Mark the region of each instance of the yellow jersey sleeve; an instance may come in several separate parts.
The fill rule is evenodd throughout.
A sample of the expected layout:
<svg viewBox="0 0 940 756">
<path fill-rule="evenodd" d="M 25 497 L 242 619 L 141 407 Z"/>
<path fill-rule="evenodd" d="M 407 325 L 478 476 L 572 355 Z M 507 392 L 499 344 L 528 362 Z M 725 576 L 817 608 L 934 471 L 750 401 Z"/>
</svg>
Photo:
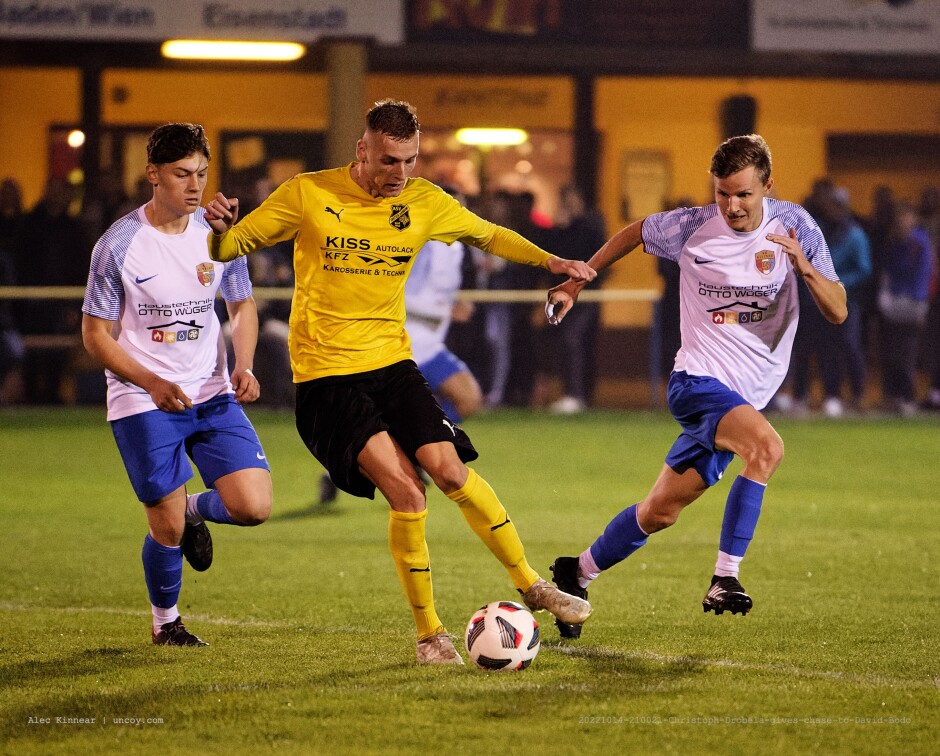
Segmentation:
<svg viewBox="0 0 940 756">
<path fill-rule="evenodd" d="M 417 254 L 429 238 L 450 243 L 459 239 L 515 262 L 542 266 L 550 255 L 516 234 L 488 222 L 463 207 L 437 186 L 422 179 L 409 179 L 398 197 L 371 197 L 352 178 L 356 163 L 341 168 L 297 175 L 278 188 L 261 205 L 224 234 L 209 236 L 210 254 L 214 260 L 226 261 L 293 238 L 295 283 L 290 316 L 289 346 L 294 382 L 372 371 L 411 357 L 410 340 L 405 329 L 405 282 Z"/>
<path fill-rule="evenodd" d="M 209 234 L 209 253 L 212 260 L 227 262 L 260 249 L 265 249 L 295 236 L 300 225 L 303 209 L 300 193 L 300 176 L 296 176 L 278 187 L 264 202 L 262 206 L 242 219 L 238 224 L 221 235 L 213 233 Z"/>
</svg>

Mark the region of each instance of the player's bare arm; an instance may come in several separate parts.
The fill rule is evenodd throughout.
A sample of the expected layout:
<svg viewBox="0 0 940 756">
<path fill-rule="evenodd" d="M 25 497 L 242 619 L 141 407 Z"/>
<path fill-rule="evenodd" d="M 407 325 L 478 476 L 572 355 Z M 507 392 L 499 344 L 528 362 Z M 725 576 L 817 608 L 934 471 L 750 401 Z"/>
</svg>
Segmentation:
<svg viewBox="0 0 940 756">
<path fill-rule="evenodd" d="M 205 218 L 215 233 L 222 234 L 234 225 L 238 217 L 239 202 L 237 198 L 228 198 L 221 192 L 217 192 L 215 196 L 207 205 L 205 209 Z"/>
<path fill-rule="evenodd" d="M 790 229 L 789 235 L 767 234 L 767 240 L 780 245 L 789 258 L 796 274 L 803 278 L 809 289 L 819 310 L 830 323 L 838 324 L 844 322 L 848 314 L 846 292 L 841 282 L 829 280 L 820 274 L 806 257 L 799 242 L 796 238 L 794 229 Z"/>
<path fill-rule="evenodd" d="M 628 254 L 642 242 L 642 219 L 629 225 L 608 240 L 591 258 L 586 264 L 594 271 L 603 270 Z M 571 277 L 569 280 L 549 290 L 546 312 L 549 322 L 553 325 L 559 324 L 574 305 L 582 289 L 587 281 L 580 281 Z"/>
<path fill-rule="evenodd" d="M 253 296 L 240 301 L 226 303 L 232 330 L 232 342 L 235 355 L 235 364 L 231 377 L 236 400 L 241 403 L 255 402 L 260 396 L 260 383 L 252 372 L 254 355 L 258 334 L 258 323 L 257 306 Z"/>
<path fill-rule="evenodd" d="M 192 408 L 192 401 L 178 385 L 167 380 L 148 370 L 126 353 L 112 336 L 113 321 L 84 314 L 82 322 L 82 336 L 84 346 L 89 353 L 110 371 L 122 378 L 146 390 L 157 407 L 166 412 L 177 412 Z"/>
</svg>

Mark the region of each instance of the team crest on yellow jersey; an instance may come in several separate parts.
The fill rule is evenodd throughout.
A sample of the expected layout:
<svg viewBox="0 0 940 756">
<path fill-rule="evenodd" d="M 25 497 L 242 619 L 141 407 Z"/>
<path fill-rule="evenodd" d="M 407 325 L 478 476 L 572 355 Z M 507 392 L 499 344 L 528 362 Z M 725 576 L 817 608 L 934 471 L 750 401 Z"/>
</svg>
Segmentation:
<svg viewBox="0 0 940 756">
<path fill-rule="evenodd" d="M 405 205 L 400 205 L 396 204 L 391 206 L 391 212 L 389 220 L 390 225 L 400 231 L 403 231 L 410 226 L 409 206 Z"/>
<path fill-rule="evenodd" d="M 767 250 L 762 250 L 754 254 L 756 266 L 759 272 L 764 275 L 770 274 L 775 269 L 775 256 L 774 252 Z"/>
<path fill-rule="evenodd" d="M 207 287 L 211 285 L 215 278 L 215 266 L 211 263 L 200 263 L 196 268 L 197 277 L 201 285 Z"/>
</svg>

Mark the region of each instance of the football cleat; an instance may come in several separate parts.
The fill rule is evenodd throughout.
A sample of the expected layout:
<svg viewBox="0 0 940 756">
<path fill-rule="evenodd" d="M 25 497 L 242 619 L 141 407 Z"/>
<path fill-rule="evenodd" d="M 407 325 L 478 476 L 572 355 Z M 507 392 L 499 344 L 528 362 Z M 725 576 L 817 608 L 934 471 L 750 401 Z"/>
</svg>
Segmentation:
<svg viewBox="0 0 940 756">
<path fill-rule="evenodd" d="M 587 599 L 588 591 L 580 586 L 577 579 L 579 562 L 578 557 L 558 557 L 549 569 L 553 574 L 553 581 L 560 591 L 582 599 Z M 581 637 L 582 623 L 568 623 L 556 618 L 555 623 L 558 628 L 561 637 L 575 639 Z"/>
<path fill-rule="evenodd" d="M 187 521 L 185 525 L 181 545 L 182 553 L 193 569 L 200 572 L 205 571 L 211 566 L 213 559 L 213 550 L 212 539 L 205 522 L 193 523 Z"/>
<path fill-rule="evenodd" d="M 704 612 L 714 611 L 715 615 L 720 615 L 727 610 L 734 614 L 740 613 L 745 616 L 753 605 L 752 599 L 748 596 L 737 578 L 731 576 L 721 577 L 714 575 L 711 580 L 711 586 L 703 601 L 703 608 Z"/>
<path fill-rule="evenodd" d="M 464 661 L 455 648 L 450 635 L 446 632 L 442 632 L 417 642 L 416 658 L 419 664 L 450 664 L 463 665 Z"/>
<path fill-rule="evenodd" d="M 167 646 L 208 646 L 209 644 L 187 630 L 183 624 L 181 617 L 177 617 L 176 619 L 168 623 L 162 625 L 159 631 L 154 630 L 152 636 L 153 644 Z"/>
<path fill-rule="evenodd" d="M 525 591 L 518 590 L 526 606 L 532 611 L 546 610 L 562 621 L 569 624 L 580 624 L 587 620 L 591 613 L 591 605 L 585 600 L 576 596 L 563 592 L 540 577 L 536 582 Z"/>
</svg>

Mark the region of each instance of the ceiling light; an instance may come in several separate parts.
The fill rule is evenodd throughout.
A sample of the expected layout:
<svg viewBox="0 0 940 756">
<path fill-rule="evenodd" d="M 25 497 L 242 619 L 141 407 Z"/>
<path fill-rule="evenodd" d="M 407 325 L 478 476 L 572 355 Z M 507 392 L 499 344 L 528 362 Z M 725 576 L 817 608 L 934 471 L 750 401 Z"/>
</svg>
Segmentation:
<svg viewBox="0 0 940 756">
<path fill-rule="evenodd" d="M 189 40 L 170 40 L 163 43 L 161 50 L 164 57 L 178 59 L 239 60 L 270 61 L 289 61 L 298 59 L 306 53 L 306 47 L 302 44 L 290 42 L 265 42 Z"/>
<path fill-rule="evenodd" d="M 461 128 L 456 133 L 456 137 L 459 142 L 465 145 L 480 146 L 512 146 L 522 144 L 528 140 L 528 135 L 523 129 L 509 128 Z"/>
</svg>

